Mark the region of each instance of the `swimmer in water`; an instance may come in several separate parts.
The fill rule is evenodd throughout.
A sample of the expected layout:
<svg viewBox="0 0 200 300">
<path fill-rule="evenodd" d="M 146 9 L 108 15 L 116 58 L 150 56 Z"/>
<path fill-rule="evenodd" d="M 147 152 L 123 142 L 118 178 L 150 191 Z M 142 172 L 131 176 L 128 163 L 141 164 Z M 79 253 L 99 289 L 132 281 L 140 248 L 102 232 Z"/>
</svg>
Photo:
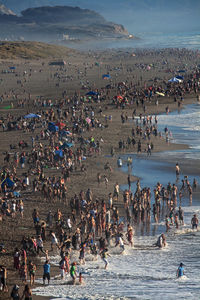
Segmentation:
<svg viewBox="0 0 200 300">
<path fill-rule="evenodd" d="M 162 233 L 158 238 L 156 245 L 157 246 L 160 248 L 162 248 L 166 246 L 166 239 L 164 234 Z"/>
<path fill-rule="evenodd" d="M 183 276 L 184 276 L 184 272 L 183 263 L 180 263 L 180 264 L 177 270 L 177 277 L 179 278 Z"/>
</svg>

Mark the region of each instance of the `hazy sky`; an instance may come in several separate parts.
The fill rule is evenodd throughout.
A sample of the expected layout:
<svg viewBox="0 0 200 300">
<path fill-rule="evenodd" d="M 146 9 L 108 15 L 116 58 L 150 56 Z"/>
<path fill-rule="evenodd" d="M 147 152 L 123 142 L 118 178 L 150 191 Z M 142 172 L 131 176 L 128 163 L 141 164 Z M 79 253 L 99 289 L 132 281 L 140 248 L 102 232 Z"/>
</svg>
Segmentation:
<svg viewBox="0 0 200 300">
<path fill-rule="evenodd" d="M 66 5 L 79 6 L 82 8 L 89 8 L 97 11 L 103 15 L 108 20 L 122 24 L 128 29 L 130 33 L 135 33 L 143 31 L 149 32 L 164 31 L 164 32 L 181 31 L 200 30 L 200 0 L 0 0 L 3 4 L 17 12 L 32 6 L 57 5 Z"/>
</svg>

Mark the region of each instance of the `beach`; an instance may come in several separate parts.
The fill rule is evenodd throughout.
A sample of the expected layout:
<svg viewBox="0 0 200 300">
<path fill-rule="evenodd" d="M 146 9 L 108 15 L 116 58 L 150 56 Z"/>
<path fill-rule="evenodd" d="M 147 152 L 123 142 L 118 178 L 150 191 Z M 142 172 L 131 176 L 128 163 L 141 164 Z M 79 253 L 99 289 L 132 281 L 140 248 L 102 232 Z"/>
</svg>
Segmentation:
<svg viewBox="0 0 200 300">
<path fill-rule="evenodd" d="M 22 181 L 25 171 L 29 173 L 31 185 L 20 190 L 24 205 L 24 218 L 20 218 L 18 212 L 15 218 L 4 215 L 1 224 L 1 240 L 5 245 L 5 253 L 0 256 L 0 264 L 6 265 L 8 272 L 8 285 L 10 290 L 15 283 L 20 284 L 20 293 L 24 288 L 18 276 L 18 272 L 13 269 L 13 252 L 16 247 L 21 247 L 20 241 L 24 237 L 35 235 L 35 230 L 32 218 L 33 208 L 37 209 L 41 220 L 46 221 L 47 215 L 50 209 L 55 215 L 57 208 L 61 210 L 64 218 L 71 214 L 70 199 L 77 194 L 90 188 L 93 195 L 92 202 L 104 200 L 108 204 L 108 194 L 113 193 L 115 184 L 119 183 L 121 187 L 119 199 L 113 199 L 113 204 L 119 208 L 120 217 L 126 222 L 126 216 L 123 200 L 123 190 L 127 188 L 127 171 L 126 161 L 129 156 L 133 154 L 133 166 L 131 174 L 131 181 L 135 182 L 141 175 L 141 186 L 151 185 L 151 203 L 154 203 L 153 194 L 153 189 L 157 183 L 156 178 L 156 168 L 154 161 L 166 164 L 158 166 L 166 175 L 162 185 L 167 185 L 169 178 L 175 182 L 175 166 L 178 161 L 181 167 L 181 175 L 195 176 L 199 176 L 199 169 L 198 150 L 195 159 L 182 157 L 178 151 L 189 151 L 190 147 L 189 142 L 183 143 L 177 138 L 174 142 L 174 135 L 172 127 L 172 137 L 167 142 L 163 129 L 167 126 L 174 125 L 170 121 L 172 111 L 181 110 L 187 105 L 196 104 L 199 91 L 194 92 L 193 86 L 187 91 L 184 87 L 183 94 L 176 95 L 176 102 L 168 86 L 168 93 L 165 97 L 157 95 L 151 96 L 149 87 L 153 86 L 161 93 L 167 90 L 167 81 L 175 75 L 178 70 L 186 69 L 188 80 L 195 72 L 199 53 L 185 50 L 167 49 L 156 51 L 132 51 L 113 50 L 92 52 L 70 53 L 69 57 L 63 58 L 67 63 L 64 67 L 49 66 L 49 60 L 27 61 L 1 61 L 0 68 L 0 93 L 2 100 L 0 107 L 1 117 L 6 125 L 6 129 L 1 128 L 1 157 L 2 167 L 12 168 L 13 155 L 16 149 L 9 146 L 17 144 L 17 151 L 23 152 L 18 146 L 21 139 L 29 145 L 23 149 L 28 153 L 36 146 L 30 145 L 34 142 L 39 147 L 44 148 L 49 144 L 49 140 L 41 137 L 41 132 L 47 124 L 43 122 L 47 116 L 44 111 L 49 111 L 53 108 L 56 117 L 52 121 L 66 123 L 67 130 L 72 132 L 73 142 L 78 148 L 78 138 L 82 137 L 88 141 L 92 136 L 99 145 L 97 151 L 91 147 L 79 165 L 77 161 L 74 169 L 70 174 L 70 179 L 66 181 L 66 200 L 62 202 L 57 196 L 49 201 L 41 192 L 42 183 L 35 192 L 32 187 L 33 179 L 38 178 L 33 163 L 25 164 L 25 169 L 18 166 L 16 170 L 17 177 Z M 152 214 L 150 224 L 133 223 L 135 232 L 133 249 L 127 247 L 127 253 L 122 258 L 114 252 L 111 264 L 112 268 L 105 272 L 98 266 L 102 264 L 99 256 L 97 262 L 86 261 L 86 265 L 83 269 L 83 275 L 87 280 L 83 287 L 75 287 L 62 291 L 62 285 L 56 290 L 54 284 L 58 285 L 56 279 L 53 285 L 43 288 L 39 279 L 34 291 L 33 299 L 41 299 L 39 295 L 64 299 L 80 298 L 93 299 L 109 299 L 138 297 L 142 299 L 146 299 L 148 292 L 150 300 L 152 296 L 148 288 L 145 292 L 138 291 L 134 297 L 134 290 L 130 289 L 132 280 L 139 286 L 145 275 L 146 284 L 153 284 L 155 280 L 166 281 L 167 285 L 160 288 L 167 288 L 170 280 L 175 277 L 166 275 L 167 279 L 157 276 L 162 270 L 165 260 L 169 258 L 166 253 L 170 252 L 174 253 L 169 260 L 169 272 L 173 273 L 177 263 L 176 240 L 169 235 L 171 246 L 161 253 L 157 251 L 155 261 L 147 247 L 155 242 L 157 234 L 165 231 L 164 214 L 155 226 Z M 128 144 L 127 139 L 131 136 L 132 128 L 136 129 L 140 115 L 143 117 L 152 115 L 152 123 L 158 114 L 162 114 L 160 121 L 158 116 L 158 131 L 163 133 L 158 135 L 151 134 L 150 141 L 153 145 L 152 156 L 147 158 L 147 149 L 148 139 L 144 137 L 145 125 L 141 124 L 143 131 L 141 136 L 135 135 L 135 144 Z M 12 120 L 12 116 L 19 118 L 31 113 L 42 115 L 41 120 L 36 121 L 34 131 L 21 128 L 17 130 L 7 130 L 7 121 Z M 62 169 L 60 163 L 51 165 L 47 159 L 43 168 L 44 177 L 62 176 Z M 96 118 L 94 127 L 89 123 L 79 132 L 75 130 L 73 118 L 79 115 L 92 119 L 92 111 Z M 42 279 L 44 254 L 33 258 L 37 265 L 36 278 Z M 54 261 L 53 256 L 58 255 L 57 251 L 50 252 L 50 244 L 49 229 L 47 226 L 47 239 L 44 243 L 44 248 L 49 250 L 50 262 Z M 142 263 L 146 258 L 147 268 L 153 268 L 153 264 L 158 268 L 156 260 L 161 259 L 160 266 L 150 278 Z M 186 256 L 190 249 L 185 236 L 177 241 L 179 248 L 182 242 L 186 250 L 179 254 L 179 258 Z M 190 219 L 195 208 L 188 209 L 189 205 L 185 200 L 183 205 L 186 209 L 187 230 L 189 229 Z M 59 275 L 58 260 L 57 256 L 55 266 L 51 263 L 52 277 Z M 148 171 L 151 178 L 151 184 L 146 178 L 143 184 L 142 178 L 148 163 L 150 164 Z M 193 205 L 198 207 L 199 187 L 194 194 Z M 127 105 L 119 105 L 117 95 L 128 101 Z M 117 159 L 121 156 L 124 163 L 122 168 L 117 168 Z M 142 152 L 137 154 L 137 142 L 141 140 Z M 114 291 L 112 279 L 116 277 L 118 288 Z M 134 90 L 148 91 L 148 94 L 135 94 Z M 5 160 L 6 150 L 11 153 L 9 162 Z M 73 225 L 73 232 L 79 224 L 79 216 Z M 120 150 L 119 143 L 121 139 L 125 142 L 125 146 Z M 130 265 L 135 265 L 136 274 L 129 270 Z M 72 258 L 78 260 L 78 251 L 74 251 Z M 97 94 L 84 96 L 92 90 Z M 136 188 L 133 182 L 131 189 L 134 194 Z M 111 78 L 103 79 L 104 74 L 109 74 Z M 177 153 L 173 155 L 164 154 L 165 158 L 159 153 Z M 126 289 L 119 288 L 126 282 Z M 176 289 L 176 283 L 174 283 L 172 294 Z M 100 99 L 94 100 L 99 92 Z M 164 294 L 160 291 L 157 299 Z M 106 291 L 101 290 L 105 283 Z M 107 162 L 110 168 L 104 168 Z M 171 293 L 167 299 L 173 299 Z M 194 294 L 183 294 L 188 297 Z M 111 148 L 115 149 L 111 156 Z M 58 108 L 63 111 L 56 113 Z M 140 99 L 139 105 L 135 99 Z M 23 125 L 23 119 L 18 122 Z M 144 164 L 134 164 L 140 161 Z M 140 100 L 145 99 L 144 105 Z M 101 175 L 98 183 L 98 174 Z M 7 293 L 2 296 L 6 299 Z M 86 99 L 81 102 L 81 97 Z M 123 274 L 118 274 L 121 269 Z M 15 67 L 14 71 L 9 67 Z M 198 239 L 198 233 L 194 233 Z M 65 116 L 62 112 L 67 111 Z"/>
</svg>

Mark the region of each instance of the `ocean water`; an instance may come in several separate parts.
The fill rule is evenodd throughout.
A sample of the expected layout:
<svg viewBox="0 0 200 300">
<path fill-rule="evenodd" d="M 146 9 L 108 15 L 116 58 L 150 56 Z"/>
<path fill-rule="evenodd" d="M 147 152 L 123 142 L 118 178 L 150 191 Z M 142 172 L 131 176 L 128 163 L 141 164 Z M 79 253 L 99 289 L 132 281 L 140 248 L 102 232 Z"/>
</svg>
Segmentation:
<svg viewBox="0 0 200 300">
<path fill-rule="evenodd" d="M 72 299 L 125 299 L 154 299 L 158 300 L 163 299 L 199 299 L 200 295 L 200 277 L 199 273 L 200 265 L 200 256 L 199 252 L 200 236 L 200 230 L 191 230 L 191 219 L 194 213 L 200 214 L 200 201 L 194 191 L 193 198 L 193 202 L 189 203 L 188 195 L 185 192 L 182 202 L 184 213 L 184 219 L 185 225 L 176 230 L 173 226 L 166 236 L 167 240 L 167 248 L 160 250 L 153 246 L 161 232 L 165 232 L 165 227 L 163 218 L 160 219 L 158 224 L 151 218 L 151 225 L 144 223 L 135 226 L 134 245 L 133 249 L 125 244 L 125 252 L 122 256 L 118 247 L 111 246 L 109 253 L 112 257 L 108 257 L 109 265 L 107 270 L 104 270 L 104 263 L 99 257 L 95 262 L 90 254 L 86 254 L 86 264 L 83 266 L 78 266 L 78 271 L 83 273 L 84 284 L 80 286 L 72 286 L 68 284 L 70 279 L 68 274 L 67 280 L 63 281 L 57 277 L 52 279 L 49 286 L 35 288 L 34 293 L 39 295 L 48 296 L 61 300 Z M 158 181 L 166 186 L 168 182 L 174 183 L 176 179 L 174 161 L 167 163 L 164 158 L 170 154 L 173 159 L 180 155 L 186 160 L 191 157 L 190 154 L 195 151 L 196 159 L 200 153 L 198 143 L 200 140 L 199 121 L 200 111 L 200 106 L 197 104 L 188 106 L 179 113 L 175 112 L 165 115 L 160 115 L 158 118 L 159 130 L 163 131 L 166 126 L 172 131 L 172 136 L 175 141 L 190 144 L 190 150 L 180 152 L 174 151 L 155 154 L 150 158 L 145 155 L 139 155 L 133 154 L 133 163 L 132 174 L 136 174 L 141 178 L 141 187 L 150 186 L 152 190 Z M 185 264 L 185 277 L 180 279 L 176 279 L 176 270 L 181 261 Z M 123 156 L 124 165 L 122 168 L 123 176 L 127 176 L 127 167 L 125 162 L 128 156 Z M 60 258 L 56 255 L 50 259 L 53 263 L 57 264 Z M 71 261 L 78 260 L 78 253 L 74 253 Z M 176 184 L 180 187 L 180 181 L 185 174 L 181 174 L 180 179 Z M 130 189 L 135 190 L 135 184 L 133 183 Z M 192 181 L 193 177 L 191 173 L 188 180 Z M 128 187 L 122 186 L 122 190 Z M 170 166 L 174 166 L 171 170 Z"/>
<path fill-rule="evenodd" d="M 94 49 L 127 48 L 133 48 L 138 49 L 143 48 L 141 49 L 148 48 L 152 49 L 163 48 L 182 48 L 198 50 L 200 49 L 200 31 L 191 31 L 189 32 L 176 32 L 172 33 L 156 32 L 138 32 L 134 35 L 139 39 L 119 40 L 112 40 L 108 39 L 104 41 L 94 41 L 83 43 L 79 45 L 72 44 L 72 47 L 77 47 L 83 49 Z"/>
</svg>

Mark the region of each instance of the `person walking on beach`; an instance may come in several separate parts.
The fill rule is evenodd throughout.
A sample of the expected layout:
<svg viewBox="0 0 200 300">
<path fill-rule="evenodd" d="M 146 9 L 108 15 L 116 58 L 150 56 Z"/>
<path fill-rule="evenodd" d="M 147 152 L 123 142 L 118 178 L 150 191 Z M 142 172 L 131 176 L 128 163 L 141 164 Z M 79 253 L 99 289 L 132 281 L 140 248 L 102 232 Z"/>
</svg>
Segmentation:
<svg viewBox="0 0 200 300">
<path fill-rule="evenodd" d="M 180 263 L 180 264 L 177 270 L 177 277 L 179 278 L 183 276 L 184 276 L 184 270 L 183 263 Z"/>
</svg>

